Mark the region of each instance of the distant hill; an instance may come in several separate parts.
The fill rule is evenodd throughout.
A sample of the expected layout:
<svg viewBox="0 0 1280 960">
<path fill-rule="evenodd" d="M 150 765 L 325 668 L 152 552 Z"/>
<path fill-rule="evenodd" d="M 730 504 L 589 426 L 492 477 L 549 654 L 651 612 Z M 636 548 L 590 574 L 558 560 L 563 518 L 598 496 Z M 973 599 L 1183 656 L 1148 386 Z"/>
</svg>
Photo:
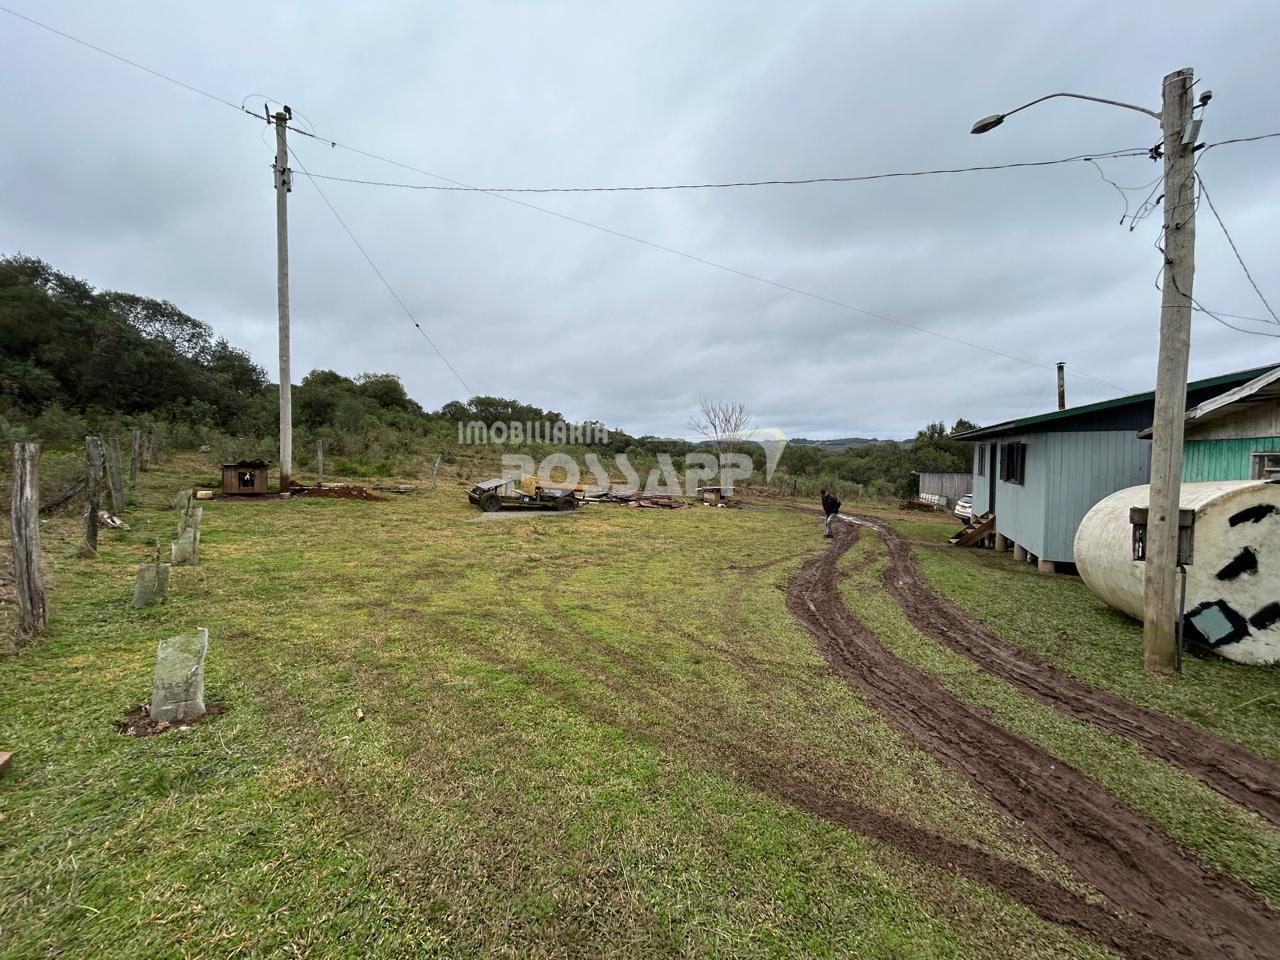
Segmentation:
<svg viewBox="0 0 1280 960">
<path fill-rule="evenodd" d="M 876 438 L 849 437 L 823 440 L 812 440 L 804 438 L 793 438 L 788 440 L 788 445 L 805 446 L 814 446 L 827 453 L 840 453 L 855 447 L 884 442 Z M 895 441 L 909 446 L 911 441 Z"/>
</svg>

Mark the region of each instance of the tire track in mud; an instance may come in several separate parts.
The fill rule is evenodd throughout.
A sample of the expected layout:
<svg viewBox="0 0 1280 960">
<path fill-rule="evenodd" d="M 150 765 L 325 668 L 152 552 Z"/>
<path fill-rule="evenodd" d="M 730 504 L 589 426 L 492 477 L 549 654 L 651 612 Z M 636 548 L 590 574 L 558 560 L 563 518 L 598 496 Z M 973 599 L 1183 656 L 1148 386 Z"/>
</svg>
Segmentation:
<svg viewBox="0 0 1280 960">
<path fill-rule="evenodd" d="M 1044 876 L 999 854 L 929 829 L 832 790 L 829 784 L 856 781 L 856 773 L 811 751 L 732 723 L 725 727 L 725 714 L 674 693 L 662 674 L 609 643 L 595 637 L 558 609 L 551 595 L 543 597 L 543 607 L 559 628 L 571 633 L 620 672 L 602 675 L 581 664 L 616 695 L 612 701 L 561 691 L 560 698 L 593 719 L 649 737 L 699 761 L 716 761 L 744 785 L 803 811 L 878 842 L 917 863 L 957 875 L 1005 895 L 1040 917 L 1135 960 L 1162 960 L 1198 957 L 1177 942 L 1152 932 L 1145 922 Z M 489 651 L 472 651 L 545 692 L 547 678 L 527 665 Z M 743 580 L 798 555 L 789 555 L 739 569 Z M 767 672 L 757 679 L 774 680 Z"/>
<path fill-rule="evenodd" d="M 838 559 L 857 539 L 857 530 L 840 525 L 832 549 L 805 564 L 792 580 L 787 599 L 789 608 L 807 628 L 834 669 L 865 696 L 890 724 L 927 752 L 965 776 L 1000 809 L 1024 823 L 1031 833 L 1117 908 L 1141 922 L 1148 938 L 1168 937 L 1159 954 L 1208 960 L 1223 957 L 1258 960 L 1275 956 L 1280 939 L 1280 917 L 1240 884 L 1187 856 L 1155 822 L 1043 748 L 988 720 L 981 710 L 953 695 L 936 679 L 891 653 L 843 603 L 838 592 Z M 1117 942 L 1113 930 L 1094 929 L 1088 935 L 1130 957 L 1151 955 L 1142 941 Z"/>
<path fill-rule="evenodd" d="M 1220 794 L 1250 810 L 1269 823 L 1280 828 L 1280 765 L 1207 729 L 1143 707 L 1116 694 L 1080 680 L 1035 655 L 1000 638 L 929 585 L 920 575 L 909 540 L 885 524 L 870 517 L 858 517 L 856 521 L 875 530 L 888 547 L 889 560 L 882 577 L 885 587 L 917 629 L 1062 714 L 1087 722 L 1132 741 L 1146 752 L 1186 772 Z"/>
</svg>

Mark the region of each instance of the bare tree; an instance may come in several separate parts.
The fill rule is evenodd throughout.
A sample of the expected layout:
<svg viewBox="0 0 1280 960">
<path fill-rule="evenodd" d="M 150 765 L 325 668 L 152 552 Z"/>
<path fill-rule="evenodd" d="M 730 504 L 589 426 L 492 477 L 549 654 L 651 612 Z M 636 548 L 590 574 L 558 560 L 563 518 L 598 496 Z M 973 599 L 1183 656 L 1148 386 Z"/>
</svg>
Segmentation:
<svg viewBox="0 0 1280 960">
<path fill-rule="evenodd" d="M 720 453 L 734 452 L 738 445 L 752 441 L 758 432 L 746 407 L 740 400 L 712 401 L 704 398 L 700 400 L 699 413 L 689 419 L 690 428 L 716 446 Z"/>
</svg>

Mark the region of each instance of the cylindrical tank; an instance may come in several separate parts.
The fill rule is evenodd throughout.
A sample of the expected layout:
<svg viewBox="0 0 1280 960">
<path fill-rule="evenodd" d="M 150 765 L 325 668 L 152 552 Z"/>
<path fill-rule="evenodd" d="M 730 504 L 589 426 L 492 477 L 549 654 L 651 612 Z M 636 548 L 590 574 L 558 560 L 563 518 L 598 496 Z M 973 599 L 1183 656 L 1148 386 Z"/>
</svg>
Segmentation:
<svg viewBox="0 0 1280 960">
<path fill-rule="evenodd" d="M 1181 509 L 1195 511 L 1192 562 L 1187 568 L 1184 638 L 1212 648 L 1216 653 L 1239 662 L 1259 664 L 1280 662 L 1280 483 L 1258 481 L 1225 481 L 1182 484 Z M 1115 492 L 1095 505 L 1082 520 L 1074 540 L 1074 557 L 1079 573 L 1089 588 L 1105 603 L 1138 619 L 1143 619 L 1143 562 L 1132 560 L 1133 542 L 1130 508 L 1149 506 L 1150 487 L 1144 484 Z"/>
</svg>

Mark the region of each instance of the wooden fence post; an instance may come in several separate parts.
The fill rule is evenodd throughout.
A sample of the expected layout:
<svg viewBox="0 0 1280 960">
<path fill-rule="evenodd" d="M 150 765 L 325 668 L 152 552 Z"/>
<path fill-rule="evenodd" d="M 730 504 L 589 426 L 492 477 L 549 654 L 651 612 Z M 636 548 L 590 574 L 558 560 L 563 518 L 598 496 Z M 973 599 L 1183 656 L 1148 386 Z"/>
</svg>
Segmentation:
<svg viewBox="0 0 1280 960">
<path fill-rule="evenodd" d="M 437 475 L 440 465 L 442 457 L 442 454 L 437 454 L 432 473 L 432 486 L 434 490 L 436 487 Z"/>
<path fill-rule="evenodd" d="M 129 481 L 129 488 L 131 493 L 136 495 L 137 479 L 140 464 L 141 450 L 141 433 L 137 428 L 131 431 L 131 447 Z"/>
<path fill-rule="evenodd" d="M 119 440 L 113 437 L 109 441 L 109 460 L 107 470 L 114 515 L 119 516 L 124 513 L 125 499 L 122 458 Z"/>
<path fill-rule="evenodd" d="M 80 555 L 87 558 L 96 557 L 98 540 L 98 513 L 101 503 L 101 487 L 103 471 L 103 462 L 101 442 L 98 437 L 85 437 L 86 466 L 86 504 L 84 540 L 80 549 Z"/>
<path fill-rule="evenodd" d="M 322 440 L 317 440 L 318 483 L 322 485 L 324 481 L 324 444 Z"/>
<path fill-rule="evenodd" d="M 152 468 L 154 453 L 154 423 L 148 422 L 145 426 L 143 441 L 141 467 L 144 471 L 148 471 Z"/>
<path fill-rule="evenodd" d="M 11 505 L 11 522 L 14 578 L 20 631 L 31 636 L 44 634 L 47 624 L 46 598 L 42 579 L 40 546 L 38 470 L 39 443 L 19 440 L 13 444 L 13 487 Z"/>
</svg>

